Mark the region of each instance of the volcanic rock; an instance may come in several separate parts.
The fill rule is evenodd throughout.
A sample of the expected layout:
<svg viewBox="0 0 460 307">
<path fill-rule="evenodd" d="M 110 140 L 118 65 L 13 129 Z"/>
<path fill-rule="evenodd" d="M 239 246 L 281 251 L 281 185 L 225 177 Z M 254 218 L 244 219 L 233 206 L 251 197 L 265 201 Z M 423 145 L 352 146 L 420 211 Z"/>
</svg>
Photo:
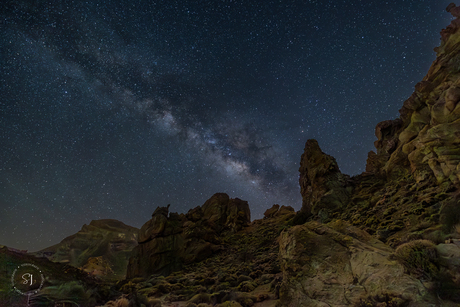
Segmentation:
<svg viewBox="0 0 460 307">
<path fill-rule="evenodd" d="M 272 207 L 272 208 L 266 210 L 264 214 L 264 218 L 269 218 L 274 216 L 278 211 L 280 206 L 278 204 L 274 204 Z"/>
<path fill-rule="evenodd" d="M 218 192 L 201 206 L 192 209 L 186 214 L 169 213 L 169 207 L 158 207 L 139 232 L 138 243 L 130 259 L 127 274 L 128 280 L 117 285 L 123 294 L 133 296 L 136 291 L 150 300 L 143 305 L 160 305 L 164 302 L 184 306 L 211 304 L 219 306 L 457 306 L 460 302 L 460 192 L 460 149 L 460 21 L 457 17 L 441 34 L 441 45 L 436 49 L 437 57 L 425 78 L 415 86 L 415 91 L 403 104 L 398 119 L 384 121 L 376 125 L 376 150 L 369 153 L 365 173 L 351 177 L 341 173 L 335 158 L 322 152 L 316 140 L 307 140 L 299 167 L 302 207 L 297 214 L 291 207 L 275 205 L 266 211 L 263 219 L 251 222 L 248 203 Z M 452 3 L 447 9 L 456 17 L 460 16 L 459 9 Z M 92 258 L 91 265 L 104 266 L 97 258 Z M 123 296 L 115 305 L 128 304 Z"/>
<path fill-rule="evenodd" d="M 133 251 L 127 271 L 127 278 L 157 274 L 168 275 L 182 268 L 183 264 L 188 264 L 204 260 L 221 249 L 221 235 L 238 232 L 250 223 L 250 213 L 248 203 L 237 198 L 231 200 L 228 195 L 223 193 L 216 193 L 201 206 L 189 210 L 187 214 L 168 213 L 170 207 L 158 207 L 153 214 L 151 219 L 142 226 L 139 232 L 139 244 Z"/>
<path fill-rule="evenodd" d="M 295 209 L 290 206 L 284 206 L 284 205 L 280 207 L 278 204 L 276 204 L 272 206 L 272 208 L 266 210 L 265 214 L 264 212 L 264 217 L 265 219 L 269 218 L 278 217 L 284 215 L 289 215 L 295 213 Z"/>
<path fill-rule="evenodd" d="M 342 174 L 340 171 L 336 161 L 333 157 L 322 152 L 316 140 L 308 140 L 306 143 L 303 155 L 302 155 L 299 169 L 300 175 L 299 181 L 301 189 L 302 201 L 302 206 L 301 211 L 308 214 L 321 215 L 325 220 L 333 212 L 347 205 L 350 195 L 351 190 L 348 183 L 349 176 Z"/>
<path fill-rule="evenodd" d="M 394 175 L 399 176 L 405 173 L 412 174 L 417 182 L 434 179 L 439 183 L 447 181 L 457 185 L 460 181 L 460 150 L 458 150 L 460 125 L 460 89 L 459 42 L 460 8 L 451 3 L 447 9 L 456 19 L 445 29 L 441 33 L 441 45 L 436 48 L 437 58 L 422 81 L 415 86 L 415 91 L 405 103 L 400 111 L 401 117 L 393 121 L 385 121 L 378 124 L 376 130 L 378 141 L 376 141 L 377 154 L 370 154 L 366 170 L 375 173 L 381 172 L 387 175 Z"/>
</svg>

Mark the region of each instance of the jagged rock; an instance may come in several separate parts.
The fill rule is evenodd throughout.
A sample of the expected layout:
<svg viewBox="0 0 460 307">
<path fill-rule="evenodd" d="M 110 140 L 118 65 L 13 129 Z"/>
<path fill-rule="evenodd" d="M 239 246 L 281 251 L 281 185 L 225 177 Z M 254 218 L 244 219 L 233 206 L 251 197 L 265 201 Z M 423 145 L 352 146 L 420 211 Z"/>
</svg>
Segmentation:
<svg viewBox="0 0 460 307">
<path fill-rule="evenodd" d="M 378 174 L 383 166 L 384 166 L 387 160 L 388 160 L 388 156 L 386 157 L 382 155 L 378 155 L 373 151 L 369 151 L 366 166 L 366 172 L 371 173 Z"/>
<path fill-rule="evenodd" d="M 403 107 L 400 111 L 401 117 L 393 121 L 385 121 L 378 124 L 376 128 L 376 135 L 378 139 L 375 143 L 377 154 L 369 155 L 366 170 L 375 173 L 381 172 L 388 175 L 395 174 L 399 177 L 403 172 L 412 173 L 418 183 L 434 177 L 438 183 L 448 181 L 454 184 L 460 183 L 460 151 L 458 147 L 460 140 L 460 64 L 460 56 L 458 51 L 460 47 L 460 18 L 460 8 L 452 3 L 445 9 L 457 18 L 447 27 L 441 31 L 441 45 L 436 48 L 437 58 L 433 63 L 424 79 L 415 86 L 415 90 L 409 99 L 405 101 Z"/>
<path fill-rule="evenodd" d="M 450 3 L 446 9 L 446 11 L 451 13 L 453 17 L 457 17 L 456 18 L 460 17 L 460 7 L 457 7 L 454 3 Z"/>
<path fill-rule="evenodd" d="M 264 217 L 265 219 L 270 218 L 277 217 L 285 215 L 295 215 L 295 209 L 290 206 L 286 206 L 282 205 L 280 209 L 280 205 L 276 204 L 272 206 L 272 208 L 266 210 L 264 214 Z"/>
<path fill-rule="evenodd" d="M 333 157 L 322 152 L 316 140 L 307 140 L 304 151 L 302 156 L 299 170 L 300 174 L 299 183 L 300 183 L 302 199 L 302 212 L 317 214 L 321 213 L 326 216 L 347 204 L 349 200 L 350 190 L 348 187 L 348 176 L 341 173 L 336 161 Z"/>
<path fill-rule="evenodd" d="M 231 200 L 228 195 L 223 193 L 216 193 L 201 206 L 189 210 L 187 214 L 168 213 L 170 207 L 158 207 L 153 214 L 151 219 L 143 225 L 139 233 L 139 245 L 134 249 L 129 262 L 127 278 L 132 278 L 138 276 L 147 276 L 153 274 L 160 274 L 167 275 L 180 269 L 183 265 L 204 260 L 220 249 L 221 242 L 220 237 L 223 233 L 234 233 L 246 227 L 250 222 L 250 212 L 248 202 L 236 198 Z"/>
<path fill-rule="evenodd" d="M 152 215 L 152 219 L 142 226 L 139 232 L 139 243 L 145 243 L 152 240 L 156 237 L 159 237 L 164 235 L 163 233 L 165 229 L 168 219 L 169 205 L 166 207 L 157 207 L 157 208 Z"/>
<path fill-rule="evenodd" d="M 264 214 L 264 218 L 269 218 L 274 216 L 278 211 L 280 206 L 278 204 L 274 204 L 272 207 L 272 208 L 266 210 Z"/>
</svg>

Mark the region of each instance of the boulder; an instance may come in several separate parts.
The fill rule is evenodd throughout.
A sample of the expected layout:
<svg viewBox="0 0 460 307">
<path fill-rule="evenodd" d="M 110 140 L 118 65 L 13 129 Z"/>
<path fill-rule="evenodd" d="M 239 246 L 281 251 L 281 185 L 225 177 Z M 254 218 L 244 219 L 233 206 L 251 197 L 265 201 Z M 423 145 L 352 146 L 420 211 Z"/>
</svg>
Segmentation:
<svg viewBox="0 0 460 307">
<path fill-rule="evenodd" d="M 312 221 L 282 232 L 279 238 L 279 257 L 283 276 L 283 280 L 280 290 L 280 300 L 282 306 L 357 306 L 360 301 L 370 297 L 387 294 L 404 294 L 404 299 L 412 306 L 432 306 L 431 302 L 434 298 L 422 284 L 419 280 L 405 273 L 404 267 L 396 261 L 391 259 L 392 249 L 363 231 L 342 221 L 327 225 Z"/>
</svg>

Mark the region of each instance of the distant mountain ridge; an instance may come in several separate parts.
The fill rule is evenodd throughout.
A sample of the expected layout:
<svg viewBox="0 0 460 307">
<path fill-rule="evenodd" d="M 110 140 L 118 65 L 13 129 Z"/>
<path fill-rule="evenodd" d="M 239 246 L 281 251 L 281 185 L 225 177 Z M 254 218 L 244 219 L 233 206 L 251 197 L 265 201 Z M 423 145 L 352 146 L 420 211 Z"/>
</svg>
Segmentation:
<svg viewBox="0 0 460 307">
<path fill-rule="evenodd" d="M 139 229 L 125 224 L 120 221 L 112 219 L 92 220 L 89 225 L 83 225 L 80 231 L 73 235 L 67 237 L 57 244 L 39 251 L 31 254 L 38 256 L 44 256 L 55 262 L 67 263 L 75 267 L 81 268 L 88 273 L 101 277 L 110 278 L 122 278 L 125 276 L 128 259 L 132 249 L 137 245 L 137 238 Z"/>
</svg>

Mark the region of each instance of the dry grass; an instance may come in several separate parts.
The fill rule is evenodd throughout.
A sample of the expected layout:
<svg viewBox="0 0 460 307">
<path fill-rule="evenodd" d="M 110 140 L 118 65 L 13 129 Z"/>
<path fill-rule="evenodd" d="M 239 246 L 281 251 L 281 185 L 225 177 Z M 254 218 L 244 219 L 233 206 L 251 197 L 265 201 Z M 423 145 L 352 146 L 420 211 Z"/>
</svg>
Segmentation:
<svg viewBox="0 0 460 307">
<path fill-rule="evenodd" d="M 460 222 L 458 225 L 457 223 L 454 227 L 455 232 L 458 234 L 460 234 Z"/>
<path fill-rule="evenodd" d="M 404 265 L 409 272 L 413 274 L 419 278 L 428 278 L 430 279 L 436 275 L 438 271 L 437 264 L 437 255 L 436 248 L 434 243 L 428 240 L 415 240 L 403 244 L 397 247 L 395 251 L 395 255 L 398 260 Z"/>
</svg>

